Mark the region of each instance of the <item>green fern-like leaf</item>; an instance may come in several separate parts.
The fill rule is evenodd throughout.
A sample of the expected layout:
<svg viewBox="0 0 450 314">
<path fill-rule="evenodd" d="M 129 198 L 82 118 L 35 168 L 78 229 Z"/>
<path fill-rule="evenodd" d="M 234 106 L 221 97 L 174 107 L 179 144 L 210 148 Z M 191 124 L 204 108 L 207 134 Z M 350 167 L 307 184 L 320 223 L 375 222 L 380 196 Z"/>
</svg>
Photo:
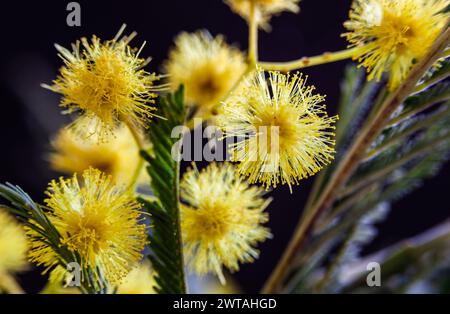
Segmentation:
<svg viewBox="0 0 450 314">
<path fill-rule="evenodd" d="M 160 97 L 158 103 L 159 113 L 163 118 L 158 119 L 151 124 L 148 130 L 149 136 L 153 145 L 153 152 L 152 156 L 143 150 L 142 155 L 148 163 L 147 170 L 151 178 L 152 189 L 157 199 L 156 201 L 149 201 L 142 198 L 140 200 L 151 215 L 153 228 L 152 232 L 149 236 L 150 246 L 152 253 L 149 258 L 157 274 L 156 279 L 157 285 L 156 289 L 160 293 L 170 293 L 175 294 L 186 293 L 186 289 L 180 225 L 179 196 L 179 162 L 173 158 L 172 153 L 179 153 L 178 143 L 179 139 L 171 137 L 171 132 L 175 127 L 184 125 L 185 114 L 182 85 L 174 94 L 169 94 Z"/>
<path fill-rule="evenodd" d="M 47 217 L 45 212 L 46 208 L 34 202 L 27 193 L 17 186 L 9 184 L 0 184 L 0 198 L 7 200 L 7 205 L 1 206 L 19 219 L 24 225 L 33 230 L 41 236 L 37 240 L 46 242 L 58 256 L 58 265 L 67 270 L 69 263 L 75 262 L 81 265 L 82 263 L 79 255 L 69 250 L 66 246 L 61 243 L 61 236 L 55 227 Z M 107 282 L 103 280 L 102 274 L 97 269 L 90 269 L 82 268 L 81 285 L 80 290 L 86 293 L 96 294 L 97 293 L 106 293 L 110 290 Z M 100 282 L 93 278 L 100 278 Z"/>
</svg>

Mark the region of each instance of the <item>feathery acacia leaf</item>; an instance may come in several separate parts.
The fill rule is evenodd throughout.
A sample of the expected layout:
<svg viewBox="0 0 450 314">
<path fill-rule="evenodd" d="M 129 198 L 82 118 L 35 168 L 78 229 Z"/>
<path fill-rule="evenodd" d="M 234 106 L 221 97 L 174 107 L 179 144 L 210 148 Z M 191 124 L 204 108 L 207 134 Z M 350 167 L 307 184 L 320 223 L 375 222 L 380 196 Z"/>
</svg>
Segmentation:
<svg viewBox="0 0 450 314">
<path fill-rule="evenodd" d="M 160 293 L 186 293 L 186 288 L 180 225 L 179 196 L 179 162 L 173 158 L 172 153 L 174 147 L 178 153 L 180 148 L 175 146 L 180 144 L 178 138 L 172 138 L 171 133 L 174 128 L 183 125 L 185 121 L 185 112 L 183 96 L 184 90 L 182 86 L 174 93 L 159 97 L 158 105 L 159 113 L 163 117 L 150 124 L 148 134 L 153 145 L 153 154 L 150 155 L 144 151 L 140 153 L 148 163 L 147 170 L 151 178 L 152 189 L 158 200 L 150 201 L 140 198 L 141 202 L 152 217 L 153 230 L 149 237 L 151 252 L 149 258 L 157 274 L 155 279 L 158 286 L 156 290 Z"/>
<path fill-rule="evenodd" d="M 20 187 L 8 183 L 5 185 L 0 183 L 0 197 L 9 202 L 9 205 L 3 207 L 17 217 L 23 224 L 42 236 L 39 240 L 48 244 L 58 256 L 58 264 L 66 270 L 70 263 L 75 262 L 81 265 L 81 259 L 78 254 L 69 250 L 66 245 L 61 244 L 61 236 L 55 227 L 50 221 L 45 213 L 45 207 L 38 204 L 33 201 L 28 194 L 23 191 Z M 86 293 L 106 293 L 108 290 L 108 283 L 103 281 L 103 276 L 96 269 L 84 268 L 80 271 L 82 271 L 80 290 Z M 93 279 L 98 277 L 101 282 Z"/>
</svg>

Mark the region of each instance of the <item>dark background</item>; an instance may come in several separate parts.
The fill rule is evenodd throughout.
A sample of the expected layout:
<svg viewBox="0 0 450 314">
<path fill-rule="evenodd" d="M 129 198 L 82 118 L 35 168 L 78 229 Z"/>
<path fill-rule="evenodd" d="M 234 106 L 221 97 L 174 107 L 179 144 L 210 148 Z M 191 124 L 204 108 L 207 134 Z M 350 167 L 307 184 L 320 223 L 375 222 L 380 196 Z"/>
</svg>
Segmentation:
<svg viewBox="0 0 450 314">
<path fill-rule="evenodd" d="M 136 30 L 139 34 L 133 42 L 137 47 L 145 39 L 148 43 L 142 55 L 154 57 L 149 69 L 156 72 L 165 58 L 174 36 L 183 30 L 192 31 L 203 28 L 208 29 L 213 35 L 224 34 L 230 43 L 234 43 L 244 50 L 247 48 L 247 24 L 238 16 L 233 14 L 221 0 L 173 0 L 79 1 L 82 9 L 82 27 L 70 27 L 66 26 L 66 6 L 69 1 L 18 1 L 2 2 L 0 23 L 1 35 L 0 66 L 0 182 L 8 181 L 19 185 L 37 201 L 41 201 L 48 181 L 59 175 L 49 170 L 45 157 L 49 147 L 49 139 L 56 130 L 67 122 L 67 118 L 60 115 L 58 105 L 59 97 L 39 87 L 40 82 L 50 83 L 56 75 L 61 63 L 53 46 L 55 42 L 67 46 L 80 37 L 95 34 L 104 39 L 112 38 L 123 22 L 128 24 L 128 31 Z M 345 48 L 346 42 L 339 36 L 343 31 L 342 24 L 347 17 L 350 1 L 320 0 L 302 0 L 301 13 L 297 15 L 286 13 L 272 20 L 273 32 L 260 34 L 260 59 L 266 61 L 283 61 Z M 364 253 L 368 253 L 429 228 L 449 217 L 448 200 L 450 166 L 448 164 L 436 178 L 427 182 L 425 186 L 397 204 L 385 222 L 380 225 L 380 234 Z M 305 203 L 312 181 L 306 180 L 290 195 L 288 187 L 281 187 L 271 194 L 275 198 L 270 207 L 270 227 L 275 237 L 260 246 L 261 258 L 253 264 L 243 265 L 236 278 L 246 292 L 257 292 L 273 268 L 289 238 Z M 339 96 L 339 84 L 346 61 L 303 70 L 320 93 L 327 95 L 327 102 L 330 114 L 335 112 Z M 21 276 L 21 280 L 28 292 L 38 292 L 44 281 L 35 271 Z"/>
</svg>

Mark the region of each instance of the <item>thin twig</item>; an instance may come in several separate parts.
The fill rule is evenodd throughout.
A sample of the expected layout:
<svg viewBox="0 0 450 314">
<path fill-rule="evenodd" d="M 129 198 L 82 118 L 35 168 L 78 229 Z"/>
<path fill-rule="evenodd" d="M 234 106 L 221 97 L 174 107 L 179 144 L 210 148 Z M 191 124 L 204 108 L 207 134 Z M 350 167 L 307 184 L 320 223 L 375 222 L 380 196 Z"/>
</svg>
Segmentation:
<svg viewBox="0 0 450 314">
<path fill-rule="evenodd" d="M 285 62 L 259 62 L 259 64 L 262 68 L 266 70 L 270 70 L 286 72 L 302 68 L 328 63 L 339 61 L 351 58 L 355 55 L 359 48 L 357 47 L 355 48 L 347 49 L 335 52 L 327 52 L 317 56 L 309 57 L 303 57 L 299 59 L 291 61 Z"/>
<path fill-rule="evenodd" d="M 248 25 L 249 27 L 249 40 L 248 61 L 250 66 L 255 66 L 258 61 L 258 23 L 257 18 L 258 10 L 259 10 L 255 2 L 251 0 L 250 5 L 250 17 Z"/>
<path fill-rule="evenodd" d="M 144 160 L 139 154 L 139 160 L 137 164 L 132 177 L 129 183 L 128 188 L 132 191 L 134 191 L 138 182 L 139 177 L 145 164 Z M 129 130 L 135 142 L 138 149 L 138 151 L 140 151 L 144 149 L 144 142 L 139 133 L 133 125 L 133 124 L 126 120 L 124 123 L 127 127 Z"/>
<path fill-rule="evenodd" d="M 292 238 L 286 250 L 272 274 L 263 289 L 263 293 L 272 293 L 278 290 L 289 271 L 289 267 L 296 254 L 301 249 L 315 222 L 322 212 L 329 208 L 333 203 L 337 196 L 337 192 L 348 180 L 356 168 L 374 139 L 378 136 L 393 113 L 402 103 L 407 96 L 415 89 L 417 83 L 428 69 L 433 65 L 435 61 L 441 57 L 441 53 L 446 49 L 450 41 L 450 29 L 446 29 L 438 38 L 431 48 L 428 54 L 412 69 L 407 78 L 394 92 L 389 95 L 374 118 L 362 131 L 349 150 L 324 190 L 321 196 L 313 206 L 310 214 L 306 216 L 300 221 Z"/>
</svg>

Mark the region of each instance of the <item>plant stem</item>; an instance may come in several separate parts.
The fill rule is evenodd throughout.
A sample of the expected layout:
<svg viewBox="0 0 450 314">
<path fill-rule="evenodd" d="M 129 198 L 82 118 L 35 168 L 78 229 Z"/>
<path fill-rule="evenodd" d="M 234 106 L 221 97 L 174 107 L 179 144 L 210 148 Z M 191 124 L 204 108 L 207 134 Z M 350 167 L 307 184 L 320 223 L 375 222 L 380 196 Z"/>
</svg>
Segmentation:
<svg viewBox="0 0 450 314">
<path fill-rule="evenodd" d="M 311 57 L 303 57 L 299 59 L 291 61 L 283 62 L 259 62 L 259 64 L 263 69 L 268 70 L 272 70 L 285 72 L 289 71 L 308 67 L 318 65 L 339 61 L 345 60 L 346 59 L 353 58 L 360 48 L 358 47 L 354 47 L 347 49 L 343 50 L 334 52 L 326 52 L 320 55 Z M 446 78 L 450 75 L 450 72 L 447 72 L 442 75 L 431 80 L 418 85 L 413 92 L 419 92 L 425 89 L 431 85 L 436 83 Z M 450 56 L 450 47 L 441 54 L 440 58 L 446 58 Z"/>
<path fill-rule="evenodd" d="M 178 200 L 176 218 L 176 224 L 180 254 L 180 264 L 179 266 L 182 272 L 183 280 L 183 284 L 182 289 L 184 292 L 184 294 L 189 294 L 186 274 L 184 270 L 185 262 L 183 242 L 181 224 L 181 214 L 179 202 L 180 198 L 180 190 L 181 168 L 181 161 L 176 161 L 176 173 L 175 177 L 176 179 L 174 190 L 176 200 Z M 178 153 L 181 154 L 182 145 L 179 142 L 178 147 Z"/>
<path fill-rule="evenodd" d="M 128 187 L 131 191 L 135 191 L 138 181 L 139 177 L 141 173 L 145 163 L 144 159 L 140 156 L 139 159 L 132 177 L 129 183 Z M 130 132 L 135 142 L 138 149 L 138 151 L 144 150 L 144 143 L 139 133 L 130 121 L 126 120 L 124 122 L 125 126 L 126 125 Z"/>
<path fill-rule="evenodd" d="M 349 100 L 343 101 L 340 105 L 340 107 L 344 106 L 348 106 L 352 112 L 348 112 L 342 117 L 341 115 L 339 122 L 337 126 L 337 130 L 335 139 L 336 143 L 336 150 L 340 151 L 342 147 L 342 143 L 343 139 L 347 137 L 347 133 L 351 126 L 351 121 L 350 121 L 344 117 L 352 117 L 357 111 L 365 110 L 362 107 L 367 98 L 373 91 L 373 89 L 378 85 L 373 82 L 369 82 L 365 84 L 358 96 L 350 102 Z M 326 168 L 320 172 L 318 176 L 314 181 L 313 188 L 309 194 L 307 202 L 304 208 L 304 215 L 306 215 L 316 199 L 324 184 L 324 180 L 326 180 L 328 176 L 332 169 Z M 380 102 L 377 98 L 376 103 Z"/>
<path fill-rule="evenodd" d="M 258 59 L 258 22 L 257 20 L 258 8 L 254 1 L 250 1 L 250 16 L 248 25 L 249 27 L 249 41 L 248 46 L 249 44 L 248 59 L 249 65 L 250 67 L 254 67 L 257 63 Z"/>
<path fill-rule="evenodd" d="M 259 64 L 263 69 L 268 70 L 272 70 L 286 72 L 302 68 L 328 63 L 344 60 L 353 57 L 359 48 L 357 47 L 348 49 L 335 52 L 327 52 L 317 56 L 309 57 L 303 57 L 299 59 L 291 61 L 285 62 L 259 62 Z"/>
<path fill-rule="evenodd" d="M 450 29 L 446 29 L 438 38 L 431 48 L 428 54 L 412 69 L 404 82 L 392 93 L 387 98 L 383 103 L 374 118 L 368 122 L 344 157 L 319 198 L 313 205 L 309 215 L 305 215 L 304 220 L 300 220 L 293 236 L 287 248 L 275 269 L 266 283 L 263 289 L 263 293 L 273 293 L 278 290 L 290 269 L 290 265 L 295 256 L 304 244 L 306 239 L 319 216 L 333 204 L 336 199 L 338 191 L 344 186 L 359 164 L 360 160 L 364 157 L 367 150 L 373 141 L 380 133 L 393 113 L 401 104 L 407 96 L 413 92 L 418 82 L 426 71 L 433 65 L 435 61 L 441 57 L 442 51 L 446 48 L 450 41 Z"/>
</svg>

